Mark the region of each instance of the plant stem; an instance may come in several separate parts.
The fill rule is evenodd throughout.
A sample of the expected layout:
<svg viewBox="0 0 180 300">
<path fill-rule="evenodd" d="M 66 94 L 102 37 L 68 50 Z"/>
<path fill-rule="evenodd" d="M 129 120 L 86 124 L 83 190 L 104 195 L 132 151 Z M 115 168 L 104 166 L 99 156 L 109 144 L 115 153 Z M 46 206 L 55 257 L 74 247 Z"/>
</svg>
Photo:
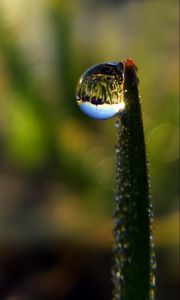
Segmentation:
<svg viewBox="0 0 180 300">
<path fill-rule="evenodd" d="M 154 284 L 155 279 L 154 274 L 155 262 L 154 247 L 152 233 L 152 207 L 150 203 L 147 165 L 146 160 L 146 153 L 140 104 L 138 92 L 138 80 L 136 74 L 137 68 L 131 60 L 127 60 L 124 64 L 125 68 L 124 79 L 124 96 L 125 108 L 123 112 L 119 113 L 116 124 L 117 132 L 116 157 L 116 191 L 114 215 L 115 220 L 114 235 L 115 243 L 113 252 L 114 258 L 114 262 L 112 271 L 114 288 L 113 291 L 113 300 L 154 300 Z"/>
</svg>

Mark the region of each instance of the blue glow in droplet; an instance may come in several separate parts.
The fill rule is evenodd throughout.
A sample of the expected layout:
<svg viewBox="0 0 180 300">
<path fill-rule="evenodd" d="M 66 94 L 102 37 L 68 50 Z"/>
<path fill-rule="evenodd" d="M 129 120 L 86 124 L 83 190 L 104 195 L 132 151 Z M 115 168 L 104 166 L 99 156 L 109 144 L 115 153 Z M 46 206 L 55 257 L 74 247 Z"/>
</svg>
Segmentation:
<svg viewBox="0 0 180 300">
<path fill-rule="evenodd" d="M 96 119 L 101 119 L 103 120 L 111 118 L 115 116 L 118 112 L 124 108 L 124 106 L 122 103 L 118 104 L 104 105 L 95 105 L 88 102 L 84 103 L 78 104 L 83 112 L 89 116 Z"/>
<path fill-rule="evenodd" d="M 79 80 L 76 91 L 76 96 L 77 102 L 83 112 L 89 116 L 96 119 L 108 119 L 113 117 L 119 112 L 124 109 L 125 105 L 124 100 L 123 81 L 124 77 L 124 67 L 122 63 L 116 62 L 111 62 L 109 63 L 105 63 L 93 66 L 85 71 Z"/>
</svg>

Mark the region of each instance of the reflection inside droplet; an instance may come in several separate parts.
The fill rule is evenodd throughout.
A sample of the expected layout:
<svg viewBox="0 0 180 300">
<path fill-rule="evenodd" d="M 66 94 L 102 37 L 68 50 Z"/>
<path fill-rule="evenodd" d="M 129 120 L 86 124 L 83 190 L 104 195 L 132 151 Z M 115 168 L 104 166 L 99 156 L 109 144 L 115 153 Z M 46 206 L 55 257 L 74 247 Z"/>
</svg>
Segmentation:
<svg viewBox="0 0 180 300">
<path fill-rule="evenodd" d="M 124 71 L 124 67 L 123 63 L 119 62 L 113 62 L 111 63 L 105 63 L 93 66 L 85 71 L 79 80 L 76 90 L 76 96 L 77 102 L 84 113 L 93 118 L 98 119 L 107 119 L 112 117 L 125 108 L 123 91 Z"/>
</svg>

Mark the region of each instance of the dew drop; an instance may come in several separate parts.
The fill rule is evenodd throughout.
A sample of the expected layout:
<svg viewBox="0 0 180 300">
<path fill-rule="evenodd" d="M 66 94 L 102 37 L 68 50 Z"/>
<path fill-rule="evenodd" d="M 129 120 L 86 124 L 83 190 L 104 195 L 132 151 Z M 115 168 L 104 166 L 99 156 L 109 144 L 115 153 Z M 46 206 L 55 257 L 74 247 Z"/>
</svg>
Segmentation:
<svg viewBox="0 0 180 300">
<path fill-rule="evenodd" d="M 150 286 L 151 288 L 155 288 L 156 284 L 155 276 L 153 275 L 151 275 Z"/>
<path fill-rule="evenodd" d="M 98 119 L 107 119 L 111 118 L 123 110 L 125 106 L 124 97 L 123 85 L 124 79 L 124 67 L 123 63 L 119 62 L 109 62 L 96 65 L 88 69 L 83 73 L 78 82 L 76 90 L 76 99 L 79 106 L 84 113 L 93 118 Z"/>
<path fill-rule="evenodd" d="M 128 249 L 129 247 L 129 245 L 126 241 L 123 246 L 125 248 L 123 249 Z"/>
<path fill-rule="evenodd" d="M 151 262 L 151 267 L 152 271 L 156 270 L 157 266 L 156 261 L 153 259 Z"/>
<path fill-rule="evenodd" d="M 116 121 L 114 126 L 116 127 L 114 128 L 120 128 L 120 124 L 119 121 Z"/>
</svg>

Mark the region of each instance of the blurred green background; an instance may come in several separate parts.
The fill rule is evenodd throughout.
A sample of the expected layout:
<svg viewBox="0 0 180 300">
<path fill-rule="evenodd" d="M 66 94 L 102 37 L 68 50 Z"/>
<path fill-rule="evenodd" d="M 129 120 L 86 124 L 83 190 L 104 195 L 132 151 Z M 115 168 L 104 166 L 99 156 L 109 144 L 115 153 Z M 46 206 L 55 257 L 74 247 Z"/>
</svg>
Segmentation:
<svg viewBox="0 0 180 300">
<path fill-rule="evenodd" d="M 124 1 L 66 0 L 0 0 L 0 300 L 32 300 L 111 299 L 111 285 L 110 276 L 112 237 L 111 231 L 113 226 L 112 217 L 115 175 L 114 168 L 115 120 L 101 121 L 92 120 L 81 112 L 75 102 L 75 92 L 76 82 L 84 70 L 94 64 L 106 61 L 120 61 L 130 57 L 134 59 L 139 67 L 140 91 L 148 156 L 150 168 L 155 219 L 154 228 L 158 262 L 157 279 L 157 300 L 178 300 L 178 226 L 179 220 L 178 203 L 179 179 L 178 174 L 179 146 L 178 67 L 179 63 L 178 42 L 178 1 L 174 0 Z"/>
</svg>

